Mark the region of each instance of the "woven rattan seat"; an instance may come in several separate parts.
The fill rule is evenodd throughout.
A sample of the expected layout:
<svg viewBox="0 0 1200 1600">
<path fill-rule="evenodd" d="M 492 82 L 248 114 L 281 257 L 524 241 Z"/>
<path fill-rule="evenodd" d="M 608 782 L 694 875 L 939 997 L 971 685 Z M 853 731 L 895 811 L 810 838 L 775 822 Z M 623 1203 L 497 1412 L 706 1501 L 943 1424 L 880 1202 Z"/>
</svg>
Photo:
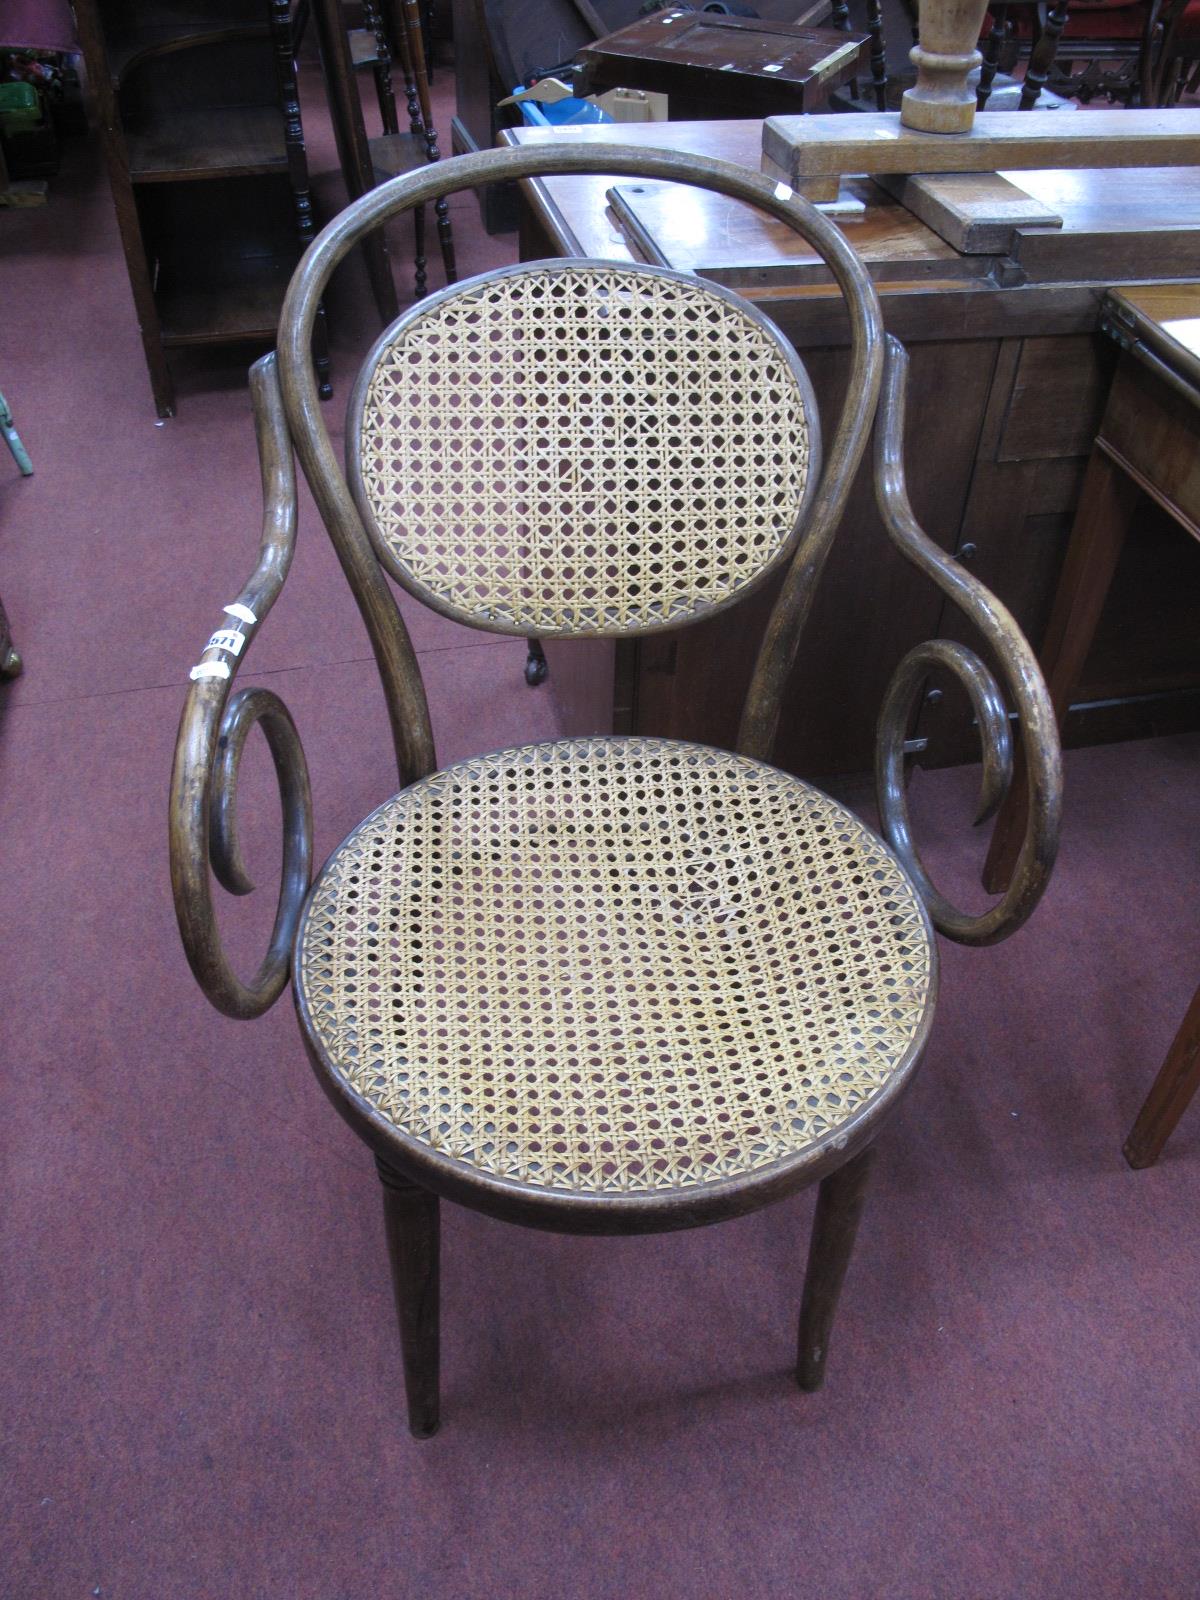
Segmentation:
<svg viewBox="0 0 1200 1600">
<path fill-rule="evenodd" d="M 593 738 L 534 745 L 463 762 L 428 778 L 379 807 L 335 852 L 317 885 L 298 941 L 297 982 L 307 1029 L 348 1086 L 418 1145 L 497 1177 L 558 1191 L 624 1192 L 696 1185 L 760 1170 L 830 1137 L 909 1066 L 933 992 L 933 947 L 919 898 L 887 848 L 846 809 L 807 784 L 764 764 L 704 747 L 652 739 Z"/>
</svg>

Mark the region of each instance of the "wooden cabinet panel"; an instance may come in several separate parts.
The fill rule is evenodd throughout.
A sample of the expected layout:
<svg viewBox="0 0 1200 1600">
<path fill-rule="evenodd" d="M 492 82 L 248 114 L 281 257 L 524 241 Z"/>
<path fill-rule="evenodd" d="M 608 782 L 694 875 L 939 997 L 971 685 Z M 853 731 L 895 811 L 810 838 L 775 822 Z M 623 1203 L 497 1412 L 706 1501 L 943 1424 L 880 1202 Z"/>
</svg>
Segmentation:
<svg viewBox="0 0 1200 1600">
<path fill-rule="evenodd" d="M 998 461 L 1020 461 L 1088 455 L 1098 428 L 1118 352 L 1111 343 L 1089 334 L 1060 337 L 1039 337 L 1024 339 L 996 455 Z"/>
<path fill-rule="evenodd" d="M 1070 531 L 1073 508 L 1085 463 L 1075 459 L 1065 462 L 977 463 L 958 545 L 961 560 L 1009 608 L 1036 649 L 1042 636 Z M 968 697 L 949 673 L 932 673 L 913 733 L 928 742 L 918 758 L 924 766 L 940 766 L 975 760 L 980 750 Z M 939 636 L 960 641 L 988 659 L 979 638 L 961 613 L 947 602 L 939 620 Z"/>
<path fill-rule="evenodd" d="M 1130 533 L 1064 728 L 1064 741 L 1069 747 L 1193 728 L 1200 714 L 1200 653 L 1196 645 L 1200 603 L 1200 546 L 1147 498 L 1143 515 Z M 968 551 L 971 570 L 1008 606 L 1036 650 L 1041 647 L 1069 536 L 1086 460 L 1074 457 L 1063 461 L 978 462 L 966 508 L 959 549 Z M 930 767 L 972 761 L 978 758 L 978 739 L 968 699 L 949 674 L 932 674 L 913 734 L 927 741 L 919 761 Z M 940 633 L 980 651 L 980 642 L 958 613 L 947 606 L 940 621 Z"/>
<path fill-rule="evenodd" d="M 868 459 L 857 476 L 839 536 L 822 580 L 785 699 L 776 756 L 780 765 L 809 776 L 864 770 L 872 764 L 875 723 L 885 687 L 901 656 L 916 643 L 936 635 L 941 609 L 941 593 L 902 558 L 886 536 L 875 507 L 873 479 Z M 736 609 L 661 641 L 646 640 L 639 645 L 635 726 L 639 732 L 671 734 L 717 744 L 731 743 L 776 585 Z M 912 350 L 908 427 L 911 494 L 915 510 L 930 534 L 949 548 L 956 543 L 998 346 L 993 342 L 920 345 Z M 846 382 L 847 354 L 843 349 L 805 353 L 826 432 L 833 430 Z"/>
</svg>

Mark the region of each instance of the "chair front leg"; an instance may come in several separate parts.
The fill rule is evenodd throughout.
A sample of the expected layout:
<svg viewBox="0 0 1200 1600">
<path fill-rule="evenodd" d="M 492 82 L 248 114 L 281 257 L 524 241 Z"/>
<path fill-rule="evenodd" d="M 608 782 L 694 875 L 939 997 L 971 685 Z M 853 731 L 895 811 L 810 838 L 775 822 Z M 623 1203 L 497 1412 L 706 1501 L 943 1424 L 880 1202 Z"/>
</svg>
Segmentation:
<svg viewBox="0 0 1200 1600">
<path fill-rule="evenodd" d="M 800 1315 L 796 1375 L 799 1386 L 809 1392 L 819 1389 L 823 1382 L 828 1346 L 840 1291 L 848 1267 L 864 1203 L 868 1178 L 874 1154 L 873 1147 L 869 1146 L 820 1182 Z"/>
<path fill-rule="evenodd" d="M 427 1438 L 436 1432 L 439 1424 L 439 1282 L 440 1226 L 438 1196 L 408 1180 L 377 1158 L 377 1167 L 382 1185 L 387 1241 L 400 1332 L 410 1432 L 417 1438 Z"/>
</svg>

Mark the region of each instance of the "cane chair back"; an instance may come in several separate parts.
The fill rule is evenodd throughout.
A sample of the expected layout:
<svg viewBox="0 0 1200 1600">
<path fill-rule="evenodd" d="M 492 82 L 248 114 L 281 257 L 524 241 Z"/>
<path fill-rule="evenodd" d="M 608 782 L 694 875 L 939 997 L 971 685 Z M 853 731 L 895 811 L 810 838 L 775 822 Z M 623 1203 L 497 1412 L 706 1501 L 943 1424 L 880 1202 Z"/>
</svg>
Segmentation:
<svg viewBox="0 0 1200 1600">
<path fill-rule="evenodd" d="M 625 635 L 673 627 L 740 600 L 791 553 L 820 473 L 818 413 L 804 366 L 774 326 L 739 295 L 662 268 L 570 261 L 507 268 L 421 301 L 383 334 L 365 363 L 350 409 L 346 467 L 357 505 L 381 563 L 396 580 L 433 608 L 465 623 L 498 632 L 540 636 Z"/>
</svg>

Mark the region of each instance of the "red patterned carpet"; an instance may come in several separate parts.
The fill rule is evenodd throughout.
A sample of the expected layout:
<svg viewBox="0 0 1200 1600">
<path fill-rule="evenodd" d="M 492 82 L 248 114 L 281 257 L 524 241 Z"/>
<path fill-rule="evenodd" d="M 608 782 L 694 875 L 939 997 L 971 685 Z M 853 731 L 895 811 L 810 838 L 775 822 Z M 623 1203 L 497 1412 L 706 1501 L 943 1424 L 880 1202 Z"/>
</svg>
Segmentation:
<svg viewBox="0 0 1200 1600">
<path fill-rule="evenodd" d="M 166 862 L 166 786 L 185 677 L 218 612 L 250 569 L 258 535 L 257 470 L 241 359 L 181 361 L 179 417 L 156 427 L 105 181 L 94 149 L 76 147 L 46 209 L 5 215 L 0 377 L 38 470 L 29 482 L 0 469 L 0 585 L 26 661 L 25 676 L 0 696 L 0 1009 L 4 1022 L 0 1411 L 5 1482 L 0 1590 L 9 1599 L 361 1600 L 367 1596 L 865 1600 L 1160 1600 L 1199 1592 L 1200 1104 L 1180 1128 L 1160 1168 L 1134 1175 L 1119 1156 L 1122 1139 L 1200 975 L 1200 737 L 1114 747 L 1071 756 L 1065 841 L 1055 885 L 1030 927 L 996 951 L 945 950 L 942 1008 L 923 1072 L 883 1145 L 822 1394 L 802 1396 L 789 1377 L 811 1194 L 715 1230 L 622 1242 L 532 1235 L 447 1207 L 444 1244 L 444 1431 L 422 1446 L 407 1436 L 376 1179 L 369 1159 L 312 1080 L 287 1002 L 254 1026 L 220 1019 L 194 989 L 173 925 Z M 307 500 L 294 572 L 245 673 L 285 695 L 310 752 L 321 855 L 390 790 L 384 707 L 358 618 Z M 522 682 L 523 647 L 414 615 L 443 760 L 512 740 L 602 728 L 609 696 L 604 647 L 551 648 L 551 683 L 533 693 Z M 974 773 L 918 778 L 920 821 L 946 883 L 968 884 L 981 846 L 967 825 Z M 333 296 L 338 416 L 371 314 L 355 262 Z M 248 852 L 264 883 L 275 883 L 274 802 L 259 758 L 242 809 L 264 817 Z M 248 964 L 268 921 L 272 889 L 229 912 L 230 942 Z M 471 200 L 453 215 L 466 266 L 500 260 L 513 244 L 482 239 Z M 311 103 L 310 131 L 326 209 L 339 203 L 328 138 Z"/>
</svg>

